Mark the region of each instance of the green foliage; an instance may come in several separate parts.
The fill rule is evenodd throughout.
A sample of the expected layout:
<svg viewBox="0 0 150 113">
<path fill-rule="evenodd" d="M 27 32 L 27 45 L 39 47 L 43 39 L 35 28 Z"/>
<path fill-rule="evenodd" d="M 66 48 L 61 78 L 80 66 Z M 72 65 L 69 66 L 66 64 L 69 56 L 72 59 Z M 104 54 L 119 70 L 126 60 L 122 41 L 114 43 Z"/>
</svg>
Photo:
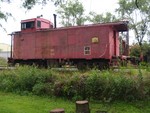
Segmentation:
<svg viewBox="0 0 150 113">
<path fill-rule="evenodd" d="M 76 1 L 72 0 L 68 0 L 62 4 L 59 5 L 57 12 L 60 16 L 62 20 L 61 19 L 61 24 L 64 26 L 72 26 L 79 25 L 83 25 L 86 19 L 85 19 L 83 15 L 84 15 L 84 9 L 82 3 L 81 3 L 77 0 Z"/>
<path fill-rule="evenodd" d="M 57 5 L 62 3 L 66 0 L 23 0 L 23 3 L 22 4 L 24 8 L 28 9 L 32 9 L 36 4 L 40 4 L 45 5 L 49 2 L 53 2 L 55 6 L 56 5 L 57 7 Z"/>
<path fill-rule="evenodd" d="M 35 67 L 30 67 L 26 66 L 24 67 L 19 67 L 15 70 L 9 71 L 5 71 L 1 72 L 0 77 L 1 84 L 0 85 L 0 89 L 6 91 L 11 91 L 19 93 L 31 93 L 39 95 L 44 94 L 50 94 L 51 92 L 51 87 L 49 87 L 49 84 L 52 84 L 54 80 L 52 79 L 54 79 L 51 73 L 51 71 L 47 70 L 42 70 Z"/>
<path fill-rule="evenodd" d="M 24 7 L 28 9 L 30 9 L 36 4 L 37 0 L 25 0 L 23 4 L 23 8 Z"/>
<path fill-rule="evenodd" d="M 57 5 L 62 3 L 66 0 L 22 0 L 21 2 L 23 7 L 29 10 L 30 9 L 32 9 L 36 4 L 40 4 L 44 5 L 48 3 L 49 2 L 53 2 L 56 7 Z M 3 12 L 1 9 L 1 6 L 0 9 L 0 19 L 4 19 L 6 22 L 8 17 L 12 17 L 11 13 L 7 12 Z M 1 0 L 0 2 L 6 2 L 9 3 L 14 1 L 11 0 Z M 0 24 L 0 27 L 2 27 L 2 24 Z M 3 29 L 5 30 L 4 27 Z"/>
<path fill-rule="evenodd" d="M 130 56 L 133 56 L 140 57 L 140 48 L 138 44 L 133 44 L 130 49 Z"/>
<path fill-rule="evenodd" d="M 144 57 L 144 61 L 148 63 L 150 62 L 150 56 L 149 58 L 150 54 L 150 44 L 146 42 L 143 42 L 141 47 L 140 48 L 139 44 L 133 44 L 130 49 L 130 56 L 134 56 L 140 58 L 141 50 L 142 48 L 142 53 Z"/>
<path fill-rule="evenodd" d="M 92 75 L 90 75 L 87 86 L 89 87 L 88 90 L 90 91 L 90 95 L 93 96 L 92 98 L 105 101 L 108 102 L 119 99 L 120 100 L 129 100 L 129 101 L 138 99 L 138 90 L 136 90 L 136 84 L 134 80 L 134 79 L 123 76 L 123 73 L 115 73 L 119 75 L 113 75 L 113 73 L 112 72 L 104 71 L 105 72 L 101 73 L 98 74 L 94 72 Z"/>
<path fill-rule="evenodd" d="M 7 91 L 13 91 L 14 84 L 16 80 L 16 78 L 14 74 L 12 73 L 14 72 L 2 72 L 0 76 L 0 90 Z"/>
<path fill-rule="evenodd" d="M 150 15 L 148 9 L 149 11 L 150 5 L 150 1 L 148 0 L 138 0 L 136 3 L 135 0 L 119 0 L 118 5 L 119 3 L 119 8 L 116 9 L 116 13 L 117 11 L 119 15 L 119 18 L 123 19 L 127 19 L 129 22 L 129 26 L 131 30 L 132 28 L 133 32 L 134 30 L 135 38 L 140 46 L 142 45 L 143 40 L 146 35 L 149 35 L 149 29 Z"/>
<path fill-rule="evenodd" d="M 108 12 L 107 12 L 104 14 L 97 14 L 94 12 L 90 12 L 88 16 L 87 15 L 87 19 L 89 22 L 96 23 L 101 23 L 112 22 L 117 21 L 117 20 L 116 16 Z"/>
<path fill-rule="evenodd" d="M 50 96 L 63 97 L 69 99 L 77 100 L 81 99 L 96 100 L 107 102 L 110 102 L 116 100 L 121 100 L 130 101 L 137 100 L 146 99 L 150 98 L 150 80 L 149 73 L 150 75 L 149 66 L 148 68 L 143 70 L 143 68 L 139 67 L 139 69 L 125 69 L 123 68 L 117 71 L 108 70 L 102 71 L 96 70 L 92 70 L 88 72 L 63 72 L 53 71 L 49 69 L 39 69 L 36 67 L 31 67 L 26 66 L 22 67 L 18 67 L 18 68 L 14 70 L 4 71 L 0 72 L 0 90 L 8 92 L 13 92 L 23 94 L 28 94 L 43 95 Z"/>
<path fill-rule="evenodd" d="M 1 10 L 1 6 L 0 8 L 0 19 L 2 19 L 6 21 L 7 21 L 8 17 L 12 17 L 11 13 L 6 12 L 2 12 Z M 6 30 L 0 22 L 0 27 L 3 28 L 4 31 L 6 31 Z"/>
<path fill-rule="evenodd" d="M 0 16 L 1 20 L 2 18 L 6 20 L 6 15 L 4 13 L 0 12 Z"/>
<path fill-rule="evenodd" d="M 3 58 L 0 57 L 0 66 L 7 66 L 7 60 Z"/>
</svg>

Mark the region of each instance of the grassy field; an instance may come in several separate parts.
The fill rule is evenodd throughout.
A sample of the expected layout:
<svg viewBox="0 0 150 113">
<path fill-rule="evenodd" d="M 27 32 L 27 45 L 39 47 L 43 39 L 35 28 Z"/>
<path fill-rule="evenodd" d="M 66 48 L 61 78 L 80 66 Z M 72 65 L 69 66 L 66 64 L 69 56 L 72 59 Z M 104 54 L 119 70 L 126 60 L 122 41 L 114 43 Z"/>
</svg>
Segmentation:
<svg viewBox="0 0 150 113">
<path fill-rule="evenodd" d="M 4 93 L 0 92 L 0 113 L 50 113 L 48 112 L 52 109 L 59 108 L 64 108 L 66 112 L 71 113 L 73 112 L 74 108 L 74 104 L 72 102 L 65 100 L 53 98 L 48 98 L 33 96 L 22 96 L 14 94 L 8 93 Z"/>
<path fill-rule="evenodd" d="M 36 67 L 25 66 L 21 67 L 17 67 L 13 70 L 1 70 L 0 73 L 0 113 L 49 113 L 50 110 L 57 108 L 64 108 L 66 113 L 75 113 L 75 100 L 79 100 L 86 99 L 92 100 L 94 101 L 89 101 L 90 105 L 91 113 L 96 113 L 96 111 L 108 111 L 108 113 L 150 113 L 150 97 L 150 67 L 142 68 L 142 67 L 135 69 L 130 68 L 126 69 L 122 68 L 114 70 L 102 70 L 104 71 L 96 70 L 90 70 L 85 72 L 81 72 L 59 71 L 47 69 L 40 69 Z"/>
<path fill-rule="evenodd" d="M 10 93 L 6 93 L 0 92 L 0 113 L 49 113 L 50 110 L 57 108 L 63 108 L 65 109 L 65 113 L 75 113 L 75 102 L 70 101 L 62 99 L 56 98 L 41 97 L 35 96 L 23 96 L 15 94 Z M 141 101 L 129 103 L 130 102 L 116 101 L 118 102 L 108 103 L 90 102 L 90 108 L 92 112 L 90 113 L 96 113 L 96 111 L 101 110 L 107 110 L 108 112 L 109 113 L 150 113 L 150 102 L 148 101 Z"/>
</svg>

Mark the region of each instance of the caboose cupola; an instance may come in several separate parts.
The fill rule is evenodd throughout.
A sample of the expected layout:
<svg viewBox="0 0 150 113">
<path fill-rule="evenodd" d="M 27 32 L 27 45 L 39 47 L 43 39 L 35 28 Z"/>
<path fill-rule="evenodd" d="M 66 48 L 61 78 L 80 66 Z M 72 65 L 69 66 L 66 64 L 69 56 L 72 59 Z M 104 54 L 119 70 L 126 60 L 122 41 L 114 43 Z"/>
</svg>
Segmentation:
<svg viewBox="0 0 150 113">
<path fill-rule="evenodd" d="M 41 18 L 35 18 L 31 19 L 23 20 L 21 22 L 21 31 L 24 32 L 34 32 L 34 31 L 46 29 L 53 28 L 53 26 L 52 22 L 51 22 L 48 20 Z"/>
</svg>

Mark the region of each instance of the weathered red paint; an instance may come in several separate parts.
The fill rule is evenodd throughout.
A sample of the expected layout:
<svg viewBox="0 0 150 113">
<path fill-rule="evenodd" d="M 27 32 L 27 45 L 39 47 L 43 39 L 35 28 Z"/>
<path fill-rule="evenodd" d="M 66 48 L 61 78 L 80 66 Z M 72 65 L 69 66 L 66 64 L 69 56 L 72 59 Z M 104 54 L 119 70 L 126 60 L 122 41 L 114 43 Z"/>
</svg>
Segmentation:
<svg viewBox="0 0 150 113">
<path fill-rule="evenodd" d="M 44 24 L 41 24 L 41 28 L 34 27 L 33 29 L 23 30 L 20 32 L 16 32 L 14 36 L 13 59 L 20 59 L 24 60 L 33 59 L 111 59 L 113 55 L 114 56 L 119 56 L 119 31 L 127 31 L 127 25 L 122 22 L 99 24 L 80 26 L 72 27 L 60 28 L 52 29 L 48 28 L 48 25 L 53 25 L 48 21 L 44 19 L 38 18 L 34 18 L 36 19 L 25 20 L 21 23 L 25 22 L 32 21 L 30 20 L 37 22 L 37 20 L 44 21 Z M 85 53 L 85 47 L 90 48 L 89 54 L 87 56 Z"/>
<path fill-rule="evenodd" d="M 35 32 L 35 31 L 44 29 L 53 28 L 53 26 L 52 22 L 51 22 L 48 20 L 41 18 L 31 18 L 33 19 L 22 20 L 21 23 L 30 22 L 34 22 L 33 28 L 29 29 L 22 29 L 21 31 L 22 33 L 29 32 Z M 38 27 L 37 24 L 39 20 L 41 23 L 41 27 Z"/>
</svg>

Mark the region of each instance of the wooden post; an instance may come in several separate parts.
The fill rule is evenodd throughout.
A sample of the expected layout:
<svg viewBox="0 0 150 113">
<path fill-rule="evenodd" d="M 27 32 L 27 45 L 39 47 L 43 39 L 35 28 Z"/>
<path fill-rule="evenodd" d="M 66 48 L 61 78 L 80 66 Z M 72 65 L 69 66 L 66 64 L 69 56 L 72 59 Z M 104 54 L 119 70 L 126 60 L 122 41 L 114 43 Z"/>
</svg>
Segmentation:
<svg viewBox="0 0 150 113">
<path fill-rule="evenodd" d="M 86 101 L 76 101 L 76 113 L 90 113 L 89 105 L 88 101 L 84 100 Z"/>
<path fill-rule="evenodd" d="M 52 110 L 51 109 L 50 113 L 65 113 L 64 109 L 60 108 Z"/>
</svg>

